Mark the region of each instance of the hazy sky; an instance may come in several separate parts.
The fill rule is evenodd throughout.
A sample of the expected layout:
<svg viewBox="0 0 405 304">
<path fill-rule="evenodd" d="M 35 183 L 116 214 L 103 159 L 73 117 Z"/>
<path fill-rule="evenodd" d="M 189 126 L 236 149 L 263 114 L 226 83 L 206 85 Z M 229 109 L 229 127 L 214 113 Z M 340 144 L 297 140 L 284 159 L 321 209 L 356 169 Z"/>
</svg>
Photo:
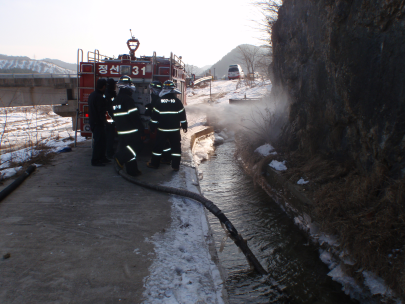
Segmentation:
<svg viewBox="0 0 405 304">
<path fill-rule="evenodd" d="M 262 16 L 258 8 L 253 5 L 256 0 L 153 0 L 113 1 L 97 0 L 16 0 L 12 1 L 0 0 L 1 17 L 0 22 L 0 54 L 19 56 L 26 56 L 37 59 L 49 58 L 62 60 L 71 63 L 76 63 L 78 47 L 84 50 L 85 58 L 88 51 L 100 50 L 100 54 L 110 56 L 128 53 L 126 42 L 130 37 L 129 29 L 132 29 L 133 35 L 141 41 L 136 55 L 151 55 L 155 50 L 159 56 L 169 56 L 170 52 L 183 57 L 185 63 L 201 66 L 214 64 L 235 47 L 245 43 L 257 45 L 261 44 L 259 39 L 262 34 L 253 20 L 261 21 Z"/>
</svg>

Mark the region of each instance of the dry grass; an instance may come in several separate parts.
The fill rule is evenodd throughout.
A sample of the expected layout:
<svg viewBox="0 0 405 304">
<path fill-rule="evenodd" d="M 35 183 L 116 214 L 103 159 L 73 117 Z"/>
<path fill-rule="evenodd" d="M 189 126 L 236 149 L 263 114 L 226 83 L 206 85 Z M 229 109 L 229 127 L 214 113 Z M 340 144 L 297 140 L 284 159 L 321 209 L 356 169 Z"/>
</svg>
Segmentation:
<svg viewBox="0 0 405 304">
<path fill-rule="evenodd" d="M 355 267 L 371 271 L 384 278 L 388 285 L 399 294 L 405 295 L 405 253 L 405 179 L 399 180 L 394 180 L 387 177 L 387 169 L 382 166 L 377 166 L 370 175 L 363 175 L 356 172 L 351 172 L 344 178 L 324 184 L 314 193 L 315 203 L 315 212 L 324 230 L 338 235 L 343 248 L 347 250 L 356 261 Z"/>
<path fill-rule="evenodd" d="M 251 141 L 242 135 L 238 140 L 244 144 L 238 144 L 238 154 L 242 156 L 255 181 L 263 176 L 264 169 L 272 159 L 287 160 L 288 170 L 282 174 L 294 184 L 302 177 L 312 182 L 306 185 L 307 194 L 314 202 L 313 216 L 315 221 L 321 224 L 323 231 L 334 234 L 339 238 L 341 249 L 346 251 L 355 260 L 355 265 L 348 267 L 347 271 L 354 277 L 362 281 L 362 270 L 371 271 L 384 279 L 388 286 L 404 299 L 405 289 L 405 179 L 395 180 L 388 176 L 388 169 L 378 163 L 369 174 L 360 173 L 352 162 L 337 162 L 320 155 L 311 158 L 307 158 L 297 152 L 293 153 L 284 153 L 278 147 L 279 154 L 275 156 L 271 155 L 265 158 L 253 152 L 255 148 L 264 143 Z"/>
<path fill-rule="evenodd" d="M 29 159 L 29 160 L 21 162 L 14 161 L 10 160 L 8 167 L 11 168 L 22 167 L 20 171 L 18 172 L 22 172 L 26 170 L 30 165 L 34 164 L 47 165 L 51 164 L 52 161 L 57 154 L 58 153 L 48 151 L 52 148 L 42 144 L 40 145 L 39 145 L 34 148 L 35 150 L 39 150 L 39 153 Z M 9 179 L 15 178 L 20 175 L 18 174 L 5 179 L 1 178 L 0 182 L 2 182 Z"/>
</svg>

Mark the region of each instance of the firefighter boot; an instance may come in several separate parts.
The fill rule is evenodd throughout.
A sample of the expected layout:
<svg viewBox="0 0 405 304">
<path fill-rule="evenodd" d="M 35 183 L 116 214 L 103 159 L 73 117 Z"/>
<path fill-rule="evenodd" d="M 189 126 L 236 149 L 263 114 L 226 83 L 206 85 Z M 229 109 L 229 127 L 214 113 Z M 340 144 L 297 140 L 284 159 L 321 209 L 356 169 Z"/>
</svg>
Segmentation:
<svg viewBox="0 0 405 304">
<path fill-rule="evenodd" d="M 146 164 L 148 168 L 157 169 L 158 169 L 158 166 L 153 165 L 151 161 L 148 161 L 150 162 L 146 162 L 148 163 Z"/>
<path fill-rule="evenodd" d="M 125 164 L 125 168 L 128 175 L 134 176 L 138 176 L 142 174 L 142 172 L 138 169 L 137 162 L 136 160 L 131 160 L 133 161 L 130 161 Z"/>
</svg>

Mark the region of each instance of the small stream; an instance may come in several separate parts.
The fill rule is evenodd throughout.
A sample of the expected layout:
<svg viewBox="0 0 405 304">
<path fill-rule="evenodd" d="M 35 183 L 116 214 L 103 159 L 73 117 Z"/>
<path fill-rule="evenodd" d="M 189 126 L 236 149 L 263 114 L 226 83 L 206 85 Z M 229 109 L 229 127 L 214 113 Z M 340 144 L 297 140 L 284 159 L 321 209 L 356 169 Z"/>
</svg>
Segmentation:
<svg viewBox="0 0 405 304">
<path fill-rule="evenodd" d="M 210 224 L 213 231 L 219 258 L 226 273 L 226 285 L 229 297 L 229 303 L 308 303 L 327 304 L 358 303 L 353 301 L 341 291 L 342 287 L 339 283 L 334 282 L 327 274 L 329 269 L 319 258 L 318 250 L 298 227 L 294 225 L 293 221 L 259 186 L 255 187 L 251 178 L 245 174 L 240 164 L 234 157 L 235 149 L 235 142 L 228 142 L 218 147 L 210 159 L 199 166 L 199 172 L 203 174 L 203 178 L 200 182 L 201 189 L 205 197 L 213 201 L 227 216 L 247 241 L 249 246 L 263 266 L 269 273 L 269 277 L 263 277 L 250 270 L 244 255 L 240 252 L 231 239 L 224 240 L 225 233 L 218 220 L 210 214 L 208 215 Z"/>
</svg>

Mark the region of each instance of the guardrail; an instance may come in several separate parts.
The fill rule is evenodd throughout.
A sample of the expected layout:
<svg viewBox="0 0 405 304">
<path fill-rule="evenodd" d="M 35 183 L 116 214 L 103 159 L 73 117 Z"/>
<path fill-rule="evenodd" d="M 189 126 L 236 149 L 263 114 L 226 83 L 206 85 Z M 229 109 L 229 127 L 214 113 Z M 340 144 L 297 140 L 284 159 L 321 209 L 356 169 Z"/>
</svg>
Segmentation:
<svg viewBox="0 0 405 304">
<path fill-rule="evenodd" d="M 245 98 L 239 99 L 229 99 L 229 104 L 246 105 L 247 105 L 254 103 L 260 102 L 264 101 L 260 98 L 246 98 L 246 95 Z"/>
<path fill-rule="evenodd" d="M 42 78 L 77 78 L 77 74 L 63 74 L 43 73 L 34 73 L 30 74 L 20 73 L 13 74 L 5 73 L 0 73 L 0 78 L 4 79 L 7 78 L 37 78 L 35 79 Z"/>
</svg>

